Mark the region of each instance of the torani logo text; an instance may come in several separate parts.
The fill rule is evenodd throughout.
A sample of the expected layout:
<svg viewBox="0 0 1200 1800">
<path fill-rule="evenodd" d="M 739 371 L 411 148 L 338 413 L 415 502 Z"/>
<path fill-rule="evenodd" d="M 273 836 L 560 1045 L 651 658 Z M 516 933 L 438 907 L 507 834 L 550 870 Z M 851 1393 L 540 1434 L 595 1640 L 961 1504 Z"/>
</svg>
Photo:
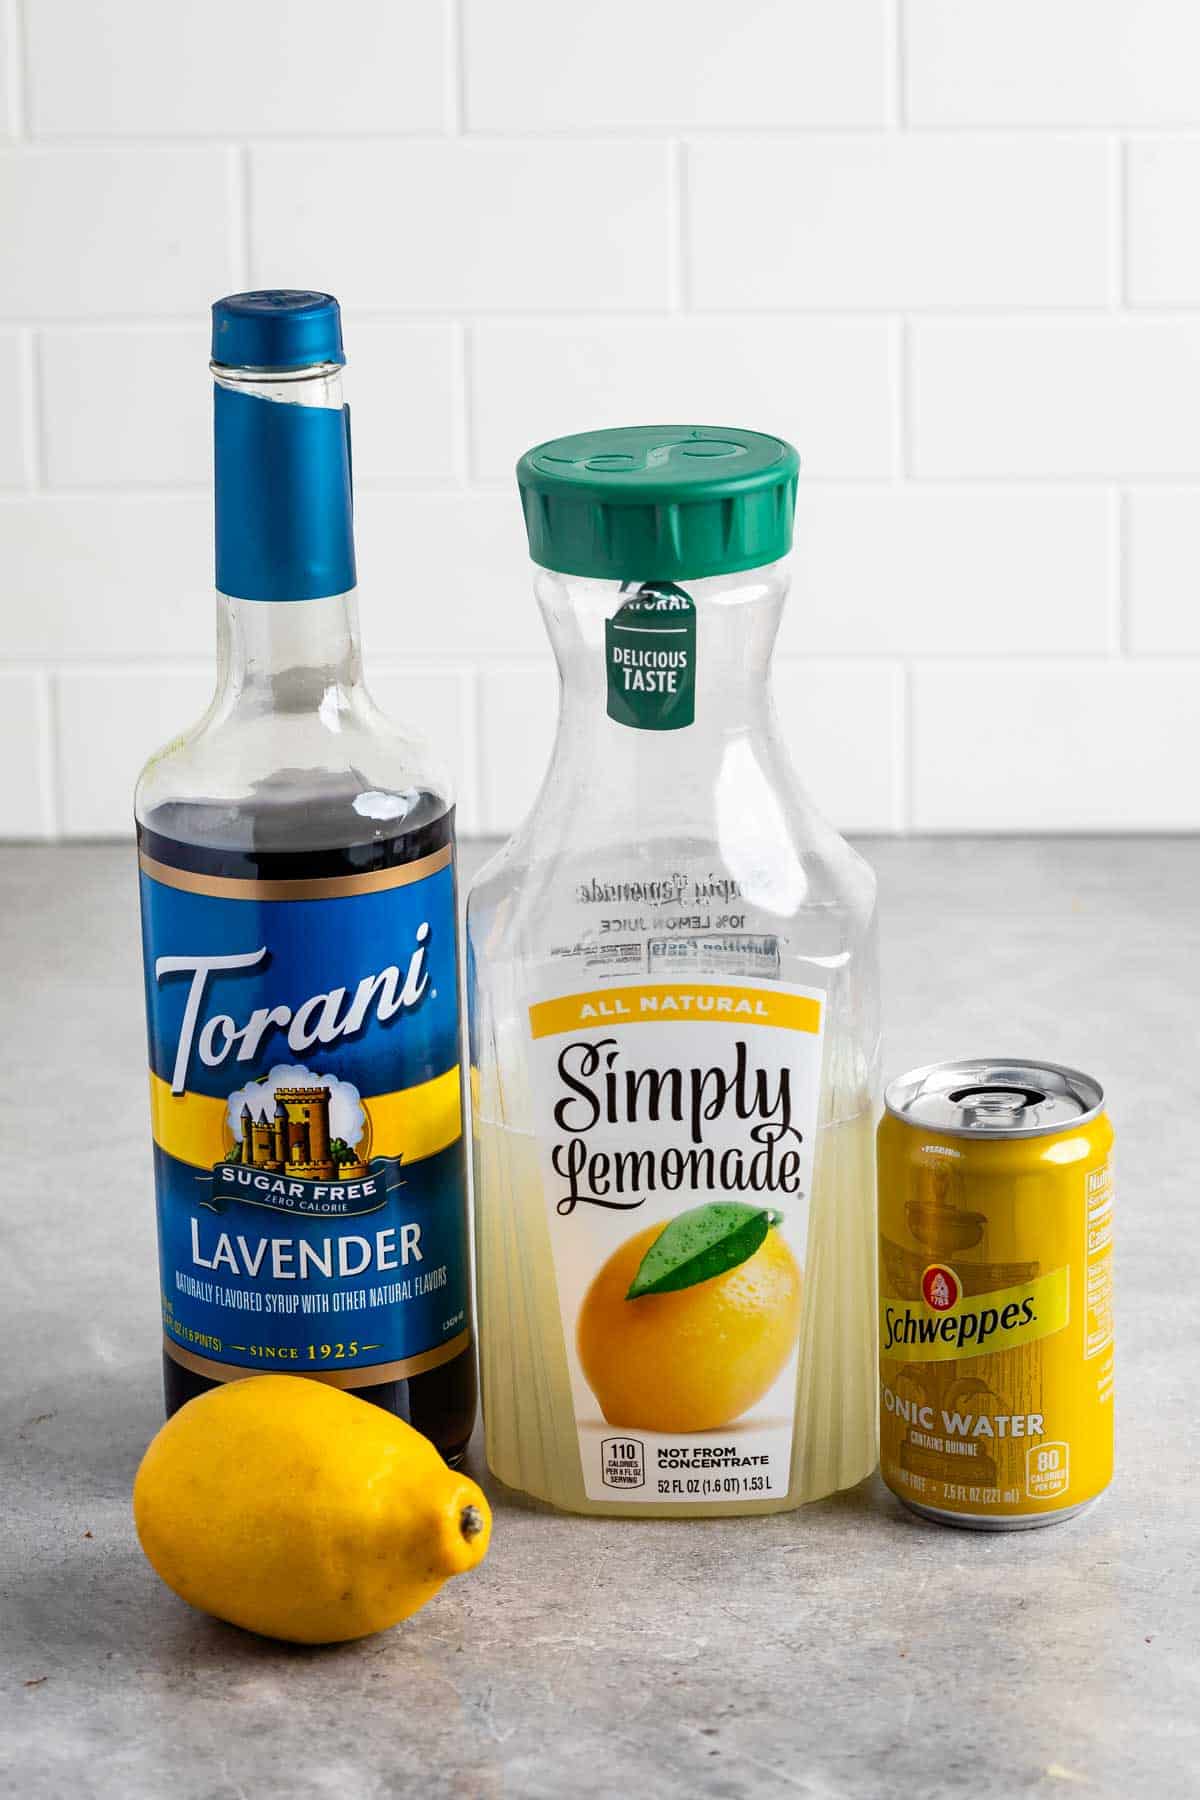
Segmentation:
<svg viewBox="0 0 1200 1800">
<path fill-rule="evenodd" d="M 285 1004 L 257 1007 L 241 1027 L 229 1013 L 214 1013 L 199 1025 L 201 1010 L 211 980 L 225 974 L 260 968 L 269 956 L 266 944 L 250 952 L 220 955 L 168 955 L 157 957 L 154 967 L 157 982 L 182 973 L 192 977 L 180 1030 L 172 1076 L 172 1092 L 184 1093 L 193 1046 L 207 1068 L 220 1067 L 233 1052 L 238 1062 L 253 1062 L 271 1031 L 284 1032 L 289 1049 L 298 1053 L 334 1043 L 361 1030 L 372 1013 L 381 1023 L 418 1004 L 426 990 L 425 958 L 431 925 L 424 921 L 416 929 L 416 946 L 403 973 L 395 964 L 360 979 L 351 998 L 344 986 L 313 994 L 294 1007 Z"/>
</svg>

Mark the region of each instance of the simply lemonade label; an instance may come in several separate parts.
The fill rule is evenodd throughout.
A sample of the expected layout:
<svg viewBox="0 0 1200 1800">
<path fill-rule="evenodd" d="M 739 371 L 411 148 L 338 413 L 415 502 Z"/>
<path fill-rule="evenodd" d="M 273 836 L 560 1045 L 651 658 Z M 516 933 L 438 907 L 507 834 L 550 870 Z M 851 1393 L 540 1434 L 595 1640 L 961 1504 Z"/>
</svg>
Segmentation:
<svg viewBox="0 0 1200 1800">
<path fill-rule="evenodd" d="M 453 868 L 449 850 L 376 875 L 304 883 L 222 880 L 141 858 L 141 892 L 164 1335 L 168 1355 L 199 1374 L 226 1380 L 253 1370 L 314 1374 L 346 1388 L 414 1375 L 458 1354 L 468 1344 L 466 1230 Z"/>
<path fill-rule="evenodd" d="M 548 992 L 529 1007 L 531 1073 L 541 1166 L 585 1490 L 590 1499 L 668 1503 L 784 1498 L 789 1488 L 804 1272 L 821 1072 L 825 995 L 783 983 L 653 982 L 626 977 L 586 991 Z"/>
</svg>

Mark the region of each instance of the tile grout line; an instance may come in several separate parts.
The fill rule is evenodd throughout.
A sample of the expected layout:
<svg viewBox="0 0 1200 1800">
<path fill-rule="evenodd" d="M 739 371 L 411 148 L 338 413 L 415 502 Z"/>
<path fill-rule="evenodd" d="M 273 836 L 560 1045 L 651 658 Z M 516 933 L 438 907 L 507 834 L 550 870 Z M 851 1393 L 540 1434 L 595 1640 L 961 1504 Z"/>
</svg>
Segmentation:
<svg viewBox="0 0 1200 1800">
<path fill-rule="evenodd" d="M 892 777 L 892 800 L 893 830 L 896 835 L 905 836 L 913 830 L 915 772 L 912 752 L 914 732 L 914 681 L 912 664 L 906 658 L 899 666 L 893 710 L 892 739 L 894 765 Z"/>
<path fill-rule="evenodd" d="M 1123 138 L 1117 136 L 1110 141 L 1109 156 L 1111 194 L 1109 208 L 1109 284 L 1112 311 L 1122 313 L 1129 309 L 1129 209 L 1128 186 L 1128 148 Z"/>
<path fill-rule="evenodd" d="M 1131 502 L 1127 490 L 1115 485 L 1111 491 L 1109 511 L 1110 610 L 1109 635 L 1112 655 L 1121 659 L 1129 657 L 1129 609 Z"/>
<path fill-rule="evenodd" d="M 886 106 L 887 122 L 906 132 L 909 128 L 907 94 L 907 50 L 905 0 L 888 0 L 885 16 L 886 43 L 885 54 L 889 62 Z"/>
<path fill-rule="evenodd" d="M 913 350 L 911 327 L 906 314 L 895 319 L 892 329 L 895 370 L 892 429 L 893 481 L 895 485 L 908 488 L 911 484 L 913 473 L 913 437 L 911 361 Z"/>
<path fill-rule="evenodd" d="M 493 822 L 493 797 L 487 777 L 487 767 L 484 745 L 484 671 L 477 666 L 469 672 L 470 702 L 469 715 L 471 725 L 470 765 L 475 792 L 476 822 L 478 829 L 485 834 L 495 834 L 498 829 Z"/>
<path fill-rule="evenodd" d="M 12 55 L 7 74 L 7 95 L 11 113 L 13 138 L 18 143 L 30 142 L 29 121 L 29 99 L 31 91 L 27 36 L 21 0 L 6 0 L 4 9 Z"/>
<path fill-rule="evenodd" d="M 812 305 L 802 300 L 764 304 L 702 305 L 680 317 L 665 304 L 634 306 L 621 301 L 606 308 L 565 302 L 553 309 L 531 305 L 355 306 L 356 319 L 365 324 L 386 324 L 401 328 L 466 321 L 531 326 L 555 325 L 632 327 L 670 324 L 739 326 L 749 329 L 764 321 L 790 322 L 797 326 L 882 325 L 897 316 L 900 305 L 909 321 L 983 329 L 1030 324 L 1088 324 L 1112 319 L 1113 307 L 1107 298 L 1091 302 L 918 303 L 881 300 Z M 56 330 L 89 333 L 124 330 L 176 333 L 195 327 L 195 312 L 191 309 L 150 314 L 124 311 L 69 314 L 48 319 L 42 312 L 13 312 L 0 321 L 7 330 L 52 325 Z M 1142 303 L 1129 311 L 1132 319 L 1182 325 L 1200 324 L 1199 302 Z M 253 146 L 239 146 L 248 155 Z"/>
<path fill-rule="evenodd" d="M 444 21 L 444 46 L 446 57 L 445 76 L 446 136 L 461 137 L 466 134 L 466 70 L 464 53 L 464 21 L 461 0 L 447 0 Z"/>
<path fill-rule="evenodd" d="M 662 143 L 678 137 L 681 124 L 642 120 L 634 124 L 569 126 L 472 127 L 464 121 L 458 131 L 442 127 L 394 128 L 350 128 L 306 133 L 291 129 L 232 132 L 228 129 L 128 132 L 116 130 L 60 131 L 27 141 L 69 150 L 94 151 L 128 149 L 154 152 L 222 147 L 234 136 L 255 146 L 293 152 L 336 150 L 345 146 L 427 147 L 459 140 L 481 145 L 517 143 L 531 148 L 568 143 L 608 148 L 614 143 Z M 906 95 L 903 120 L 891 119 L 897 105 L 889 93 L 886 117 L 870 122 L 686 123 L 687 136 L 718 144 L 736 139 L 750 144 L 807 143 L 813 140 L 854 143 L 866 138 L 887 139 L 900 127 L 913 137 L 955 140 L 972 137 L 996 143 L 1040 137 L 1050 142 L 1098 142 L 1122 134 L 1134 142 L 1200 142 L 1200 125 L 1145 125 L 1119 118 L 1102 122 L 941 121 L 930 123 L 910 118 Z"/>
<path fill-rule="evenodd" d="M 1154 474 L 1113 472 L 1082 475 L 952 474 L 911 475 L 901 484 L 891 470 L 878 474 L 804 474 L 804 491 L 844 499 L 871 500 L 903 486 L 906 494 L 950 501 L 977 498 L 1012 501 L 1069 494 L 1106 495 L 1115 485 L 1130 484 L 1150 492 L 1200 495 L 1200 472 Z M 511 483 L 506 475 L 472 477 L 464 483 L 458 477 L 365 475 L 356 472 L 356 493 L 414 501 L 457 501 L 486 503 L 511 496 Z M 176 501 L 200 501 L 211 495 L 211 483 L 200 480 L 161 482 L 60 482 L 45 492 L 66 502 L 102 502 L 115 505 L 167 505 Z M 0 488 L 0 509 L 18 506 L 43 493 L 18 484 Z M 893 454 L 898 433 L 889 417 Z"/>
<path fill-rule="evenodd" d="M 667 199 L 670 227 L 671 254 L 668 270 L 668 311 L 675 314 L 688 311 L 690 295 L 689 264 L 690 250 L 690 235 L 688 227 L 688 171 L 686 142 L 682 139 L 672 139 L 669 147 L 667 170 Z"/>
<path fill-rule="evenodd" d="M 483 831 L 483 805 L 482 784 L 483 750 L 480 712 L 481 706 L 481 691 L 480 672 L 477 667 L 468 666 L 460 674 L 463 696 L 463 715 L 466 739 L 462 763 L 469 807 L 472 833 Z"/>
<path fill-rule="evenodd" d="M 43 669 L 38 684 L 38 711 L 39 735 L 43 750 L 40 779 L 41 797 L 48 839 L 60 843 L 64 837 L 63 822 L 65 814 L 65 788 L 58 732 L 59 700 L 57 671 Z"/>
<path fill-rule="evenodd" d="M 478 385 L 476 372 L 473 328 L 464 321 L 457 321 L 454 326 L 452 368 L 452 460 L 461 493 L 470 493 L 479 459 L 475 413 L 475 399 Z"/>
<path fill-rule="evenodd" d="M 31 328 L 24 328 L 18 335 L 18 352 L 20 364 L 20 398 L 24 464 L 28 494 L 40 494 L 45 488 L 45 452 L 43 411 L 41 401 L 41 358 L 37 333 Z"/>
<path fill-rule="evenodd" d="M 254 268 L 252 151 L 248 143 L 233 147 L 231 171 L 231 227 L 233 234 L 232 250 L 235 275 L 240 288 L 247 291 L 252 285 Z"/>
</svg>

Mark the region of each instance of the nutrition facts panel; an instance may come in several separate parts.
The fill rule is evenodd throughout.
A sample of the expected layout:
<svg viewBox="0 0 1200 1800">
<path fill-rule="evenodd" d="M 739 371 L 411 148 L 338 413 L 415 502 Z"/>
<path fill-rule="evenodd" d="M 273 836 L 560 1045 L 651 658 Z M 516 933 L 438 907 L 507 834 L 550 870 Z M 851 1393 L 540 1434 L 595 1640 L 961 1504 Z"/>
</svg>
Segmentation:
<svg viewBox="0 0 1200 1800">
<path fill-rule="evenodd" d="M 1097 1356 L 1113 1342 L 1112 1230 L 1114 1193 L 1110 1167 L 1106 1164 L 1088 1174 L 1086 1189 L 1086 1239 L 1084 1352 L 1087 1359 Z"/>
</svg>

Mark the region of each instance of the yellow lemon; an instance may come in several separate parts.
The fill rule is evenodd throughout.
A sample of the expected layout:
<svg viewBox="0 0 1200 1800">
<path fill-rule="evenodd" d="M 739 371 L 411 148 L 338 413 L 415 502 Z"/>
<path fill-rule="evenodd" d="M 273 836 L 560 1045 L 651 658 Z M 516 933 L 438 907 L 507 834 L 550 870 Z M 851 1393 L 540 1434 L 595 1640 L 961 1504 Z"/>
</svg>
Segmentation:
<svg viewBox="0 0 1200 1800">
<path fill-rule="evenodd" d="M 799 1269 L 785 1241 L 773 1227 L 749 1259 L 714 1277 L 678 1291 L 625 1298 L 646 1252 L 665 1227 L 659 1223 L 633 1236 L 616 1250 L 596 1275 L 580 1307 L 576 1343 L 584 1374 L 610 1425 L 674 1433 L 711 1429 L 734 1421 L 755 1404 L 775 1381 L 791 1353 L 799 1328 L 802 1281 Z"/>
<path fill-rule="evenodd" d="M 404 1422 L 351 1394 L 302 1377 L 266 1375 L 224 1384 L 191 1400 L 162 1427 L 145 1453 L 132 1491 L 135 1523 L 144 1553 L 165 1584 L 192 1606 L 257 1633 L 306 1644 L 339 1641 L 378 1632 L 415 1613 L 452 1576 L 472 1568 L 487 1552 L 491 1511 L 478 1485 L 448 1468 L 430 1443 Z"/>
</svg>

